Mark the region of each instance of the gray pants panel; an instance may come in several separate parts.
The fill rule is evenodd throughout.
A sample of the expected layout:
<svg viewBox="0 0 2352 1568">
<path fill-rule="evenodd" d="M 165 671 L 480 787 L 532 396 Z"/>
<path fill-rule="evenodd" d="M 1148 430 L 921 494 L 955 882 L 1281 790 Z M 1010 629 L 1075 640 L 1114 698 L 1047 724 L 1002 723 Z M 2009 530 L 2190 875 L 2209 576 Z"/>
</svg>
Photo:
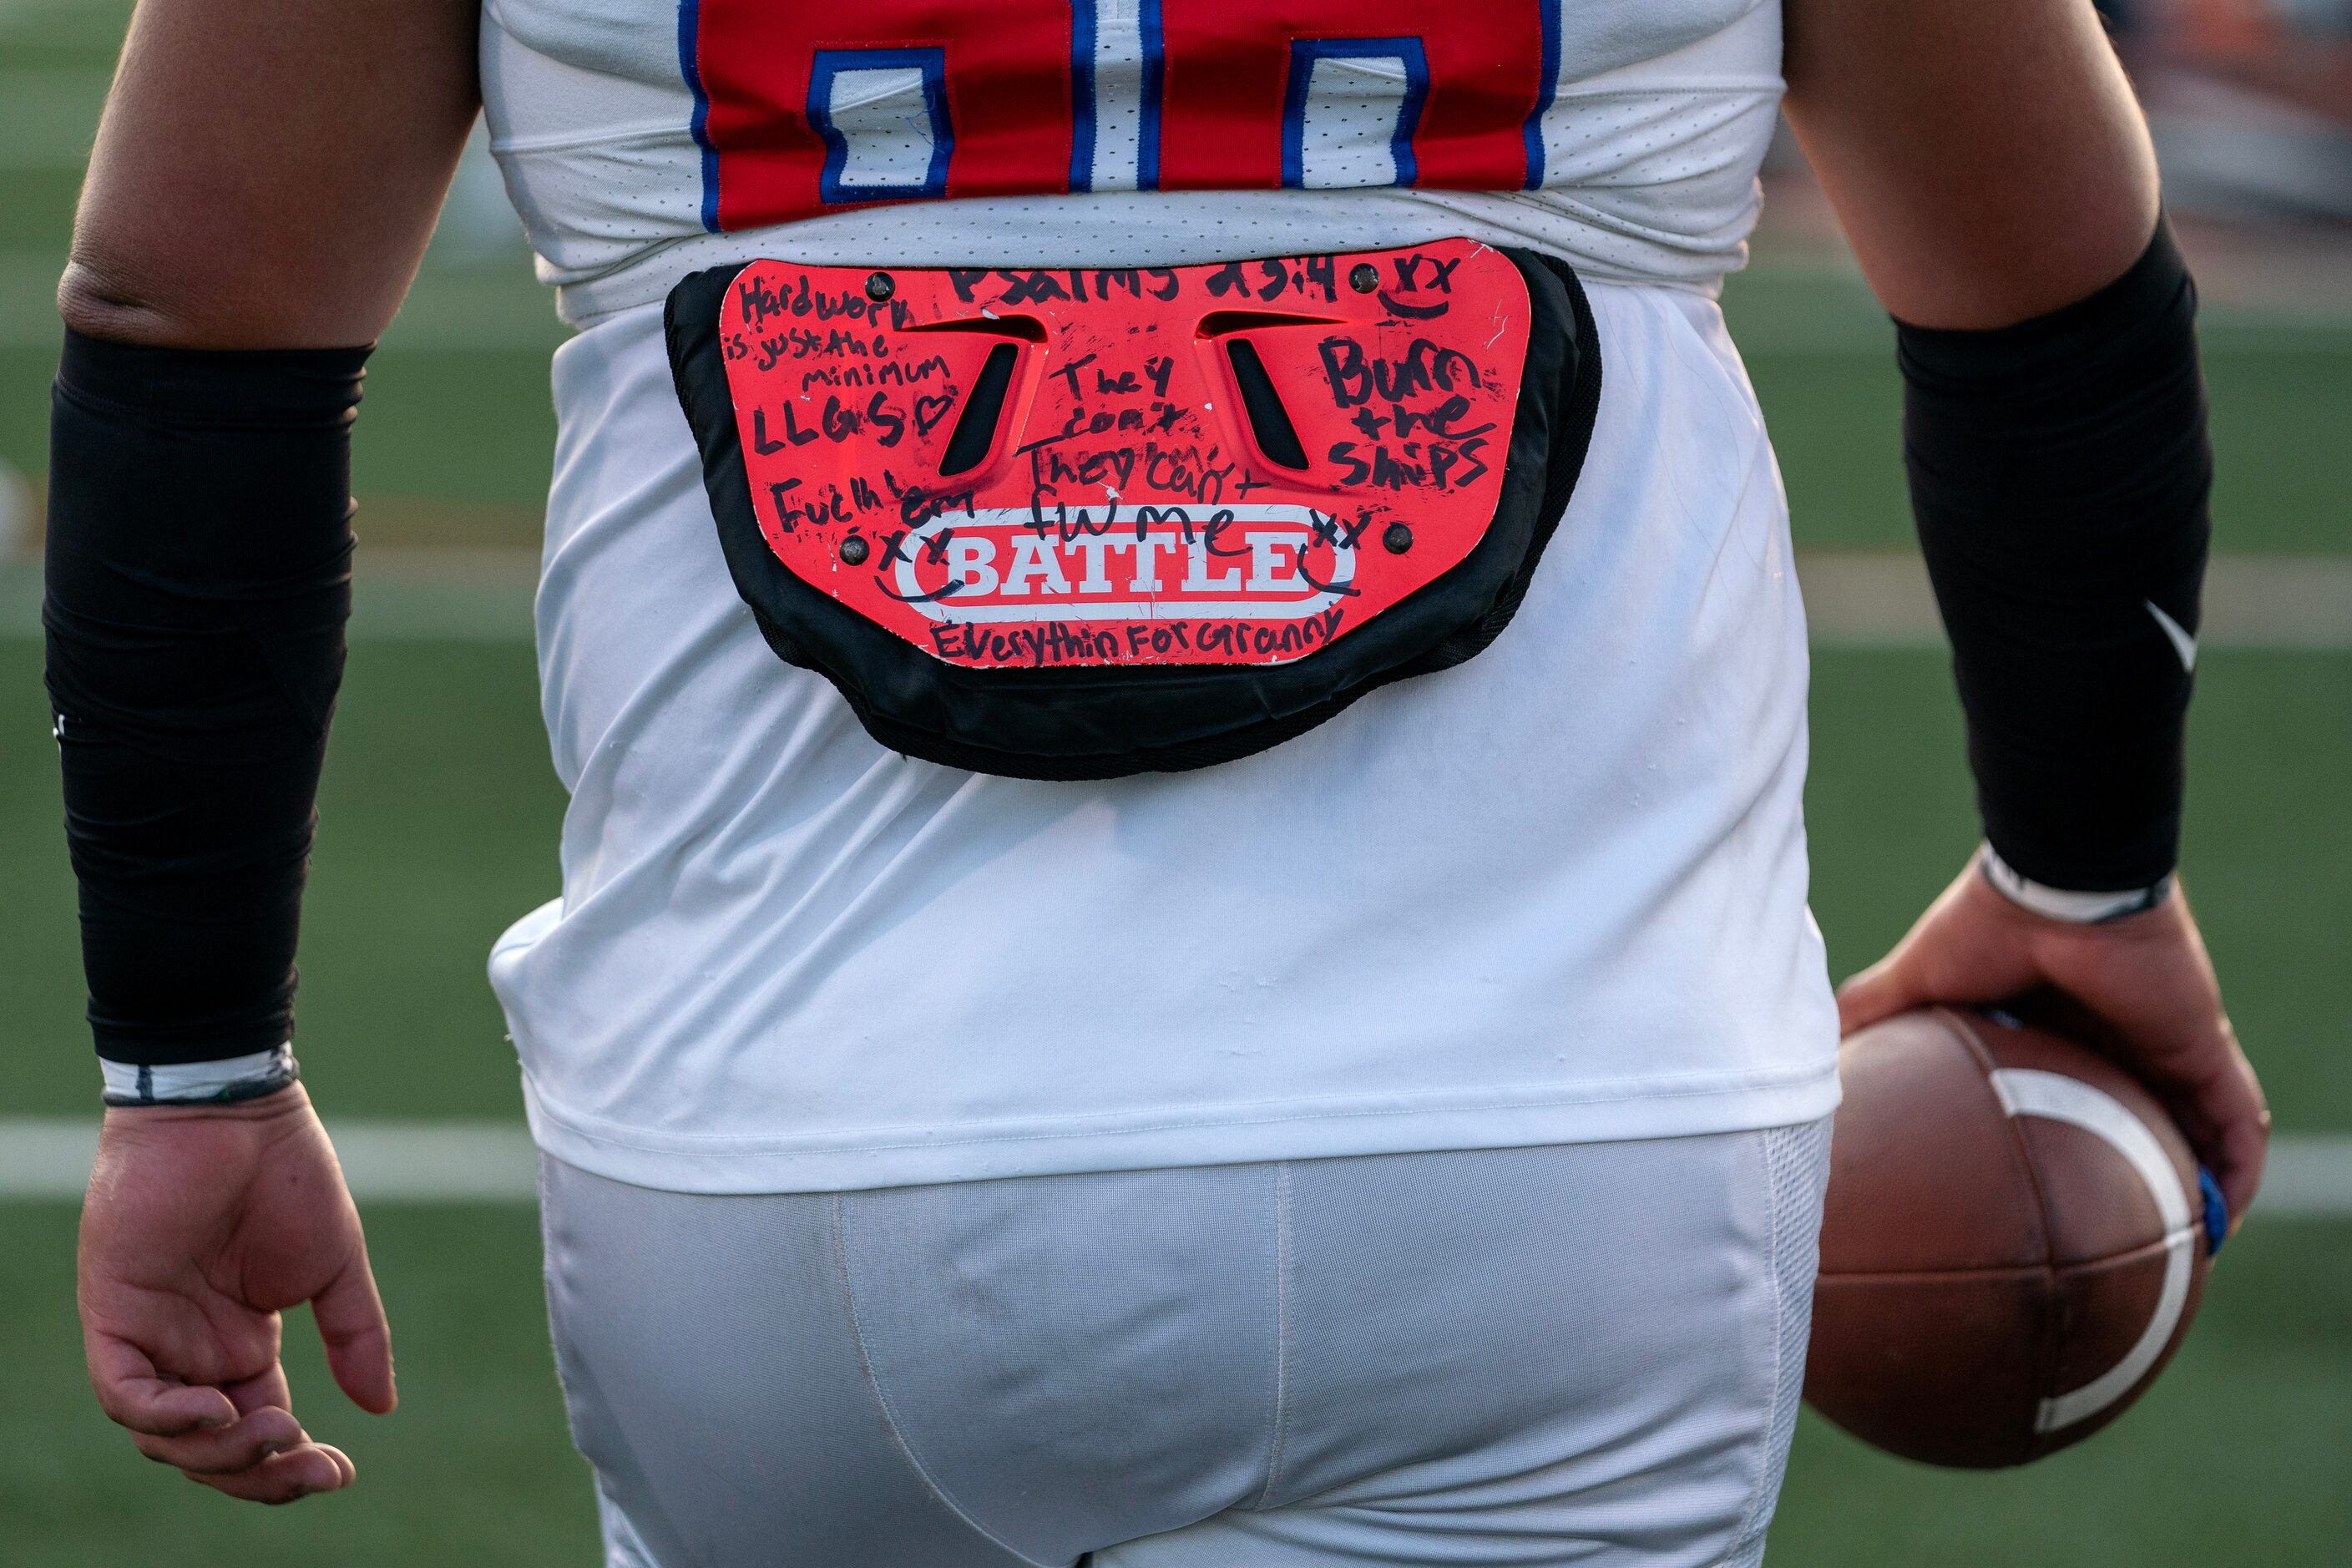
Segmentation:
<svg viewBox="0 0 2352 1568">
<path fill-rule="evenodd" d="M 721 1197 L 647 1192 L 545 1163 L 549 1297 L 575 1436 L 598 1471 L 613 1568 L 999 1568 L 1066 1565 L 1090 1552 L 1097 1568 L 1330 1568 L 1366 1563 L 1697 1568 L 1757 1561 L 1784 1460 L 1801 1375 L 1828 1136 L 1822 1124 L 1717 1137 L 1047 1177 L 830 1194 Z"/>
</svg>

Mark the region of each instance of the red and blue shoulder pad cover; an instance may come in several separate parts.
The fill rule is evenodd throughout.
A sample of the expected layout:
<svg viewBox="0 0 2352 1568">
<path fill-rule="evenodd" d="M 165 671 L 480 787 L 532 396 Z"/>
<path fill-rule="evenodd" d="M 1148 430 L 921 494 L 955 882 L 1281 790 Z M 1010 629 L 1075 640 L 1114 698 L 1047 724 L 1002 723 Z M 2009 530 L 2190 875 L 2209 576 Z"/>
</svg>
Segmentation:
<svg viewBox="0 0 2352 1568">
<path fill-rule="evenodd" d="M 666 318 L 671 359 L 734 580 L 777 652 L 833 679 L 878 739 L 916 755 L 1018 776 L 1085 778 L 1224 761 L 1288 738 L 1381 683 L 1467 658 L 1508 620 L 1580 465 L 1599 388 L 1599 356 L 1580 289 L 1563 263 L 1457 239 L 1382 251 L 1140 268 L 837 268 L 761 260 L 691 275 L 673 291 Z"/>
</svg>

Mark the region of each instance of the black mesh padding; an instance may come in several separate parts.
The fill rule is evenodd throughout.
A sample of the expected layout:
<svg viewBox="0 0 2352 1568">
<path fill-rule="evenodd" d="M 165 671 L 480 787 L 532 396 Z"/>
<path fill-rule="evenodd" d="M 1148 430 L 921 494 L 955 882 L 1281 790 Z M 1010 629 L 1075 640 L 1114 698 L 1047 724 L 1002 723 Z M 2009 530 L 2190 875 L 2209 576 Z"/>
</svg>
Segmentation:
<svg viewBox="0 0 2352 1568">
<path fill-rule="evenodd" d="M 1264 455 L 1276 466 L 1303 470 L 1309 466 L 1303 446 L 1258 353 L 1247 341 L 1236 338 L 1228 342 L 1227 352 L 1252 433 Z"/>
<path fill-rule="evenodd" d="M 948 478 L 978 468 L 992 447 L 1017 359 L 1017 352 L 1011 343 L 1001 343 L 991 350 L 977 378 L 943 456 L 940 472 Z"/>
</svg>

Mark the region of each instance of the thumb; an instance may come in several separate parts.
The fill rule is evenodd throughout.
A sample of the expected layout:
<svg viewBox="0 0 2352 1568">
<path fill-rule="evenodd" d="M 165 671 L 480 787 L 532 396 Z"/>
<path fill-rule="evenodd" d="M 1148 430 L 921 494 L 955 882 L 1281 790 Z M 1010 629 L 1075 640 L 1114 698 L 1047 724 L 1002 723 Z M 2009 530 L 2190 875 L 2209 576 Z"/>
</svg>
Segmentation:
<svg viewBox="0 0 2352 1568">
<path fill-rule="evenodd" d="M 1836 991 L 1841 1036 L 1848 1036 L 1878 1022 L 1907 1011 L 1929 999 L 1916 981 L 1914 966 L 1905 961 L 1905 952 L 1901 949 L 1845 981 Z"/>
<path fill-rule="evenodd" d="M 373 1415 L 388 1414 L 397 1403 L 388 1324 L 362 1242 L 356 1245 L 343 1268 L 312 1301 L 313 1318 L 324 1343 L 330 1369 L 340 1387 L 353 1403 Z"/>
</svg>

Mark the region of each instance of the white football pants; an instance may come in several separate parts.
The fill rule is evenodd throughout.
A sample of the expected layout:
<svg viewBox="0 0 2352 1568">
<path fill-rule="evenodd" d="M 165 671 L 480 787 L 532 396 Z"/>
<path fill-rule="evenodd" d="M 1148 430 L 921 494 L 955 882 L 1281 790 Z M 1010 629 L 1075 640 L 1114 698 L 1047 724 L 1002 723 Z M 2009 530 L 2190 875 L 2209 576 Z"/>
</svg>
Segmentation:
<svg viewBox="0 0 2352 1568">
<path fill-rule="evenodd" d="M 574 1438 L 595 1468 L 611 1568 L 1065 1568 L 1091 1552 L 1093 1568 L 1336 1568 L 1364 1563 L 1689 1568 L 1759 1562 L 1799 1402 L 1829 1140 L 1827 1124 L 1684 1139 L 1053 1176 L 832 1194 L 713 1197 L 635 1188 L 543 1162 L 547 1287 Z"/>
</svg>

